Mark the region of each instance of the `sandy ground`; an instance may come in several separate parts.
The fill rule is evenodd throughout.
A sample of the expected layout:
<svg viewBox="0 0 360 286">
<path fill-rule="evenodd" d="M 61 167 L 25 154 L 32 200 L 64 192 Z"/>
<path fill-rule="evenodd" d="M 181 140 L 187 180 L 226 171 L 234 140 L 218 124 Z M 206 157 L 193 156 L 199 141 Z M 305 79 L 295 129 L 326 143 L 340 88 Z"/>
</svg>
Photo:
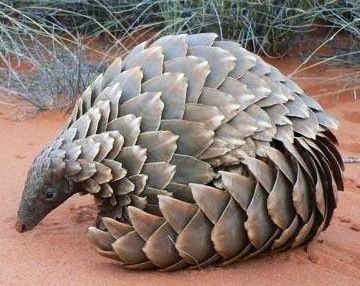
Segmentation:
<svg viewBox="0 0 360 286">
<path fill-rule="evenodd" d="M 237 264 L 224 268 L 213 268 L 169 273 L 147 272 L 135 272 L 122 269 L 114 262 L 98 256 L 86 238 L 86 228 L 94 222 L 95 213 L 90 197 L 74 197 L 53 212 L 33 231 L 22 234 L 17 233 L 14 227 L 17 209 L 27 171 L 34 157 L 45 143 L 52 139 L 61 127 L 66 117 L 65 113 L 43 112 L 29 119 L 20 121 L 5 119 L 1 116 L 7 112 L 9 108 L 2 106 L 0 110 L 0 227 L 0 285 L 170 285 L 293 285 L 360 285 L 360 164 L 347 164 L 345 173 L 346 191 L 339 195 L 339 207 L 336 211 L 331 226 L 306 248 L 302 247 L 294 250 Z M 348 97 L 336 102 L 330 101 L 323 102 L 341 121 L 341 129 L 337 132 L 343 156 L 360 155 L 360 102 Z M 305 83 L 305 87 L 310 90 L 313 85 Z"/>
</svg>

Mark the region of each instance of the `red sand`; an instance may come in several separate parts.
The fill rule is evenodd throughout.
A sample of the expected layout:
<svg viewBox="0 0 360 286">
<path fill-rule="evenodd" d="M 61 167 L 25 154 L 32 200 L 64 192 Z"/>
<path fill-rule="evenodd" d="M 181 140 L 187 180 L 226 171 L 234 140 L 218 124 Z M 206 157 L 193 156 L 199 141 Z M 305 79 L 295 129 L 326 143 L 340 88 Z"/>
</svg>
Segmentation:
<svg viewBox="0 0 360 286">
<path fill-rule="evenodd" d="M 1 203 L 0 214 L 0 285 L 170 285 L 282 285 L 360 285 L 360 164 L 347 164 L 345 173 L 346 191 L 339 195 L 339 207 L 336 211 L 331 226 L 306 248 L 302 247 L 294 250 L 229 266 L 225 268 L 210 268 L 202 270 L 182 271 L 169 273 L 149 272 L 135 272 L 121 269 L 117 264 L 96 254 L 86 236 L 86 228 L 94 222 L 95 212 L 90 197 L 74 197 L 53 212 L 33 231 L 22 234 L 15 231 L 16 214 L 27 171 L 34 157 L 45 143 L 52 139 L 61 127 L 65 119 L 65 114 L 43 112 L 30 119 L 21 122 L 8 120 L 0 117 L 1 138 L 0 143 L 0 199 Z M 360 155 L 360 102 L 347 99 L 336 105 L 328 103 L 331 112 L 335 113 L 341 120 L 341 129 L 337 132 L 343 155 Z"/>
</svg>

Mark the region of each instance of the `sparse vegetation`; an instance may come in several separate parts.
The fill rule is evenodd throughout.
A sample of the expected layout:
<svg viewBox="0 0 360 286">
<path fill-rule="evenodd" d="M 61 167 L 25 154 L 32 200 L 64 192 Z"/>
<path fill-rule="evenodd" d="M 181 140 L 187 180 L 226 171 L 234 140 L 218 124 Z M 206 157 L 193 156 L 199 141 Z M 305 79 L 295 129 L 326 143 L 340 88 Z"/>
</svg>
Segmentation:
<svg viewBox="0 0 360 286">
<path fill-rule="evenodd" d="M 203 1 L 173 0 L 82 0 L 62 0 L 58 1 L 44 0 L 5 0 L 0 3 L 0 78 L 2 88 L 19 90 L 38 106 L 43 108 L 67 106 L 84 88 L 95 75 L 103 70 L 106 63 L 117 54 L 126 52 L 126 47 L 134 45 L 137 39 L 147 37 L 149 33 L 190 33 L 210 31 L 218 33 L 221 37 L 238 41 L 249 49 L 268 56 L 282 56 L 288 53 L 294 45 L 319 28 L 324 28 L 323 39 L 318 45 L 337 43 L 338 49 L 332 45 L 332 53 L 324 56 L 313 50 L 301 49 L 304 59 L 311 57 L 330 63 L 338 63 L 359 64 L 358 56 L 360 52 L 360 1 L 354 0 L 331 1 L 291 0 L 248 1 L 242 0 L 207 0 Z M 347 41 L 334 41 L 335 36 L 346 34 Z"/>
</svg>

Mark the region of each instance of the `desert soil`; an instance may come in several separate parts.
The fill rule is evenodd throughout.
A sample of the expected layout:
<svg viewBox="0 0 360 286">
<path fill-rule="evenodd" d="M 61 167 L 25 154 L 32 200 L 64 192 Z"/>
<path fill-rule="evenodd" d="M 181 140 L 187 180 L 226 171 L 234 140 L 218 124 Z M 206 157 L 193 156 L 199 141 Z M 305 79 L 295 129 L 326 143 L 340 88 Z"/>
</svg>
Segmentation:
<svg viewBox="0 0 360 286">
<path fill-rule="evenodd" d="M 23 234 L 16 232 L 14 227 L 17 209 L 27 172 L 35 155 L 41 150 L 42 146 L 54 137 L 63 125 L 68 115 L 58 112 L 41 112 L 28 118 L 28 112 L 17 112 L 13 105 L 0 105 L 0 227 L 0 285 L 169 285 L 218 285 L 290 285 L 294 286 L 307 285 L 360 285 L 360 164 L 346 164 L 345 180 L 346 190 L 339 195 L 339 204 L 330 227 L 309 245 L 294 250 L 236 264 L 223 268 L 215 268 L 167 273 L 151 272 L 135 272 L 122 269 L 116 263 L 97 255 L 88 240 L 86 234 L 86 228 L 94 222 L 95 212 L 91 198 L 78 196 L 70 199 L 52 213 L 34 230 Z M 343 156 L 360 156 L 360 101 L 350 94 L 323 100 L 322 104 L 339 118 L 341 122 L 340 128 L 336 133 L 341 144 L 340 148 Z M 306 77 L 298 80 L 303 88 L 311 94 L 322 94 L 334 86 L 335 81 L 321 83 L 316 78 L 320 76 L 327 77 L 330 71 L 317 69 L 315 73 L 310 71 Z M 290 70 L 294 63 L 281 61 L 275 63 L 286 72 Z M 335 86 L 337 88 L 343 83 L 339 82 Z"/>
</svg>

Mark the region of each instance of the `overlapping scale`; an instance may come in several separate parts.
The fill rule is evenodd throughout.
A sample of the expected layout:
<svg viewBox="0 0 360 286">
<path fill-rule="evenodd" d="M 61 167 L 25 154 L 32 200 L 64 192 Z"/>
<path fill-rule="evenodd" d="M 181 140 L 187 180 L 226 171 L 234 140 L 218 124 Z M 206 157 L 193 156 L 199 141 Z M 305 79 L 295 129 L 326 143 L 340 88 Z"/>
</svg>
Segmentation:
<svg viewBox="0 0 360 286">
<path fill-rule="evenodd" d="M 48 170 L 58 177 L 64 176 L 80 186 L 86 192 L 94 195 L 101 219 L 97 228 L 89 227 L 89 237 L 102 255 L 116 260 L 125 267 L 133 269 L 159 269 L 167 271 L 188 267 L 193 268 L 216 264 L 227 264 L 244 259 L 297 246 L 306 242 L 328 226 L 336 206 L 337 190 L 344 190 L 342 174 L 344 167 L 341 157 L 335 146 L 338 141 L 328 128 L 336 128 L 338 122 L 326 113 L 317 102 L 303 92 L 297 85 L 259 57 L 247 51 L 238 44 L 230 41 L 216 41 L 216 33 L 166 36 L 153 42 L 139 44 L 123 60 L 119 58 L 87 88 L 76 104 L 67 128 L 42 152 L 43 163 L 34 167 L 37 171 Z"/>
</svg>

